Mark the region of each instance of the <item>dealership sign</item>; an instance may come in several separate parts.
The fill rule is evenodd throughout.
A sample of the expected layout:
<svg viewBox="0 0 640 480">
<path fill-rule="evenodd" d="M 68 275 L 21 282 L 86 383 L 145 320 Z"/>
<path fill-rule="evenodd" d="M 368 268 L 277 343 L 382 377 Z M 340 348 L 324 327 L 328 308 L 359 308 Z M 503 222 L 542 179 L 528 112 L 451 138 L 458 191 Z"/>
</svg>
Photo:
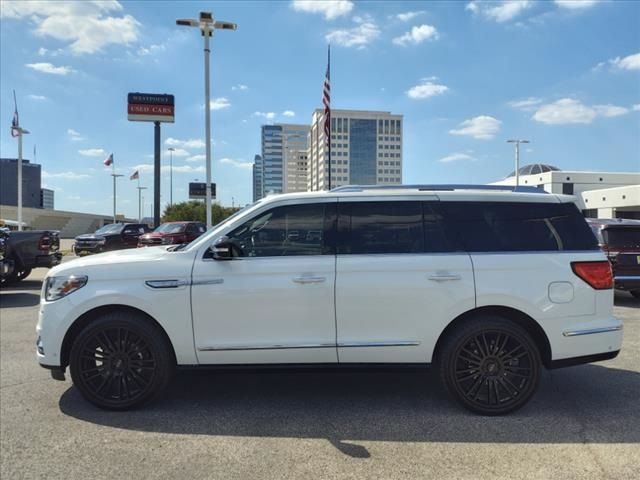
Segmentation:
<svg viewBox="0 0 640 480">
<path fill-rule="evenodd" d="M 175 116 L 174 95 L 158 94 L 136 93 L 128 93 L 128 120 L 133 121 L 166 122 L 173 123 Z"/>
<path fill-rule="evenodd" d="M 206 199 L 206 183 L 196 182 L 189 182 L 189 199 L 199 200 L 200 199 Z M 216 199 L 216 184 L 211 182 L 212 199 Z"/>
</svg>

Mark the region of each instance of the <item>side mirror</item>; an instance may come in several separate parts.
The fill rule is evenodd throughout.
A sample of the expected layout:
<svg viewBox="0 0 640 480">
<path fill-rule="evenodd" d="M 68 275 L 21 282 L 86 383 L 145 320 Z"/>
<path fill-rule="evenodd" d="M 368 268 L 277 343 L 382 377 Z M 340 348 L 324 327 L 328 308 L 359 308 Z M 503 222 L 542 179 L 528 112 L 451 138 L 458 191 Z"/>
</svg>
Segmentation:
<svg viewBox="0 0 640 480">
<path fill-rule="evenodd" d="M 232 253 L 233 243 L 228 237 L 224 236 L 216 240 L 212 246 L 211 244 L 210 250 L 212 254 L 213 259 L 218 260 L 232 260 Z"/>
</svg>

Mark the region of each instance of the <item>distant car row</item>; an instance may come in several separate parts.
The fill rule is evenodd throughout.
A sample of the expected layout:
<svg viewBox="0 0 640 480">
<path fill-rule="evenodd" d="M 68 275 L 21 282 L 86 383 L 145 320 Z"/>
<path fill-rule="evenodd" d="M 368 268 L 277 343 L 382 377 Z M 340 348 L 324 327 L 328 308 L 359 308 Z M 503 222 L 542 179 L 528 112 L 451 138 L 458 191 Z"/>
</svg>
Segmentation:
<svg viewBox="0 0 640 480">
<path fill-rule="evenodd" d="M 105 225 L 92 234 L 81 235 L 75 238 L 73 250 L 76 255 L 139 247 L 189 243 L 204 233 L 207 229 L 202 222 L 184 222 L 169 222 L 161 225 L 152 231 L 146 224 L 136 223 L 119 223 Z"/>
</svg>

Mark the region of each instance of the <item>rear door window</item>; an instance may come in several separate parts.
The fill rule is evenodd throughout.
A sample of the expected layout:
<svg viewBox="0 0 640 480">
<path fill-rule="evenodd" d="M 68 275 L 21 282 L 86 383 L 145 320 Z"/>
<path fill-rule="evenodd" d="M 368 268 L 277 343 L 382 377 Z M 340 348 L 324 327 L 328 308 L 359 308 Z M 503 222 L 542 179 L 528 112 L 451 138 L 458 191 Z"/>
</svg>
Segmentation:
<svg viewBox="0 0 640 480">
<path fill-rule="evenodd" d="M 473 252 L 520 251 L 592 250 L 598 248 L 595 236 L 574 203 L 485 202 L 442 202 L 442 206 L 447 223 L 456 233 L 466 249 Z"/>
</svg>

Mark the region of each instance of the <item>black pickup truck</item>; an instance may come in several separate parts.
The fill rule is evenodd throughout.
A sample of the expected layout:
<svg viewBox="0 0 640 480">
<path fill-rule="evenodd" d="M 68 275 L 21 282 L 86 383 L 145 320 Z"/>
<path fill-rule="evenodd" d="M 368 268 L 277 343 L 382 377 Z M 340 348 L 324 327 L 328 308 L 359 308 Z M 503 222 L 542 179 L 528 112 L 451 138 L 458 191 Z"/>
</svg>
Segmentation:
<svg viewBox="0 0 640 480">
<path fill-rule="evenodd" d="M 14 261 L 6 257 L 8 246 L 9 233 L 3 229 L 0 228 L 0 279 L 4 279 L 12 274 L 14 269 Z"/>
<path fill-rule="evenodd" d="M 138 243 L 138 237 L 152 230 L 147 225 L 136 223 L 116 223 L 105 225 L 99 229 L 95 233 L 76 236 L 73 250 L 76 255 L 80 255 L 86 253 L 98 253 L 106 251 L 137 247 Z"/>
<path fill-rule="evenodd" d="M 2 276 L 1 281 L 3 285 L 7 285 L 19 282 L 28 276 L 33 268 L 41 267 L 50 268 L 57 265 L 61 262 L 62 255 L 60 251 L 60 247 L 59 232 L 51 230 L 34 230 L 30 231 L 12 231 L 8 233 L 8 238 L 5 240 L 6 244 L 5 260 L 13 261 L 13 270 L 10 274 Z"/>
</svg>

